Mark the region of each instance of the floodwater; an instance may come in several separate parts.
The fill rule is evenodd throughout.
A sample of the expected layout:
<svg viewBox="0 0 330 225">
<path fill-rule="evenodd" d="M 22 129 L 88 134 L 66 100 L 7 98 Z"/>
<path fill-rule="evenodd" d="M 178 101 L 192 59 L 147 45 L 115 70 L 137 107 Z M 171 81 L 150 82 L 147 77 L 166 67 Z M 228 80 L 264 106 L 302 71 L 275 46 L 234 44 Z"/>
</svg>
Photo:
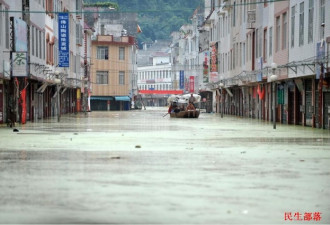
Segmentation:
<svg viewBox="0 0 330 225">
<path fill-rule="evenodd" d="M 62 224 L 102 223 L 123 224 L 280 224 L 330 224 L 330 131 L 298 126 L 279 125 L 275 131 L 271 123 L 256 120 L 216 114 L 202 113 L 198 119 L 169 118 L 166 108 L 148 108 L 144 110 L 137 110 L 121 112 L 93 112 L 62 116 L 60 122 L 55 118 L 17 126 L 18 132 L 6 127 L 0 128 L 0 223 L 33 224 L 43 223 Z"/>
</svg>

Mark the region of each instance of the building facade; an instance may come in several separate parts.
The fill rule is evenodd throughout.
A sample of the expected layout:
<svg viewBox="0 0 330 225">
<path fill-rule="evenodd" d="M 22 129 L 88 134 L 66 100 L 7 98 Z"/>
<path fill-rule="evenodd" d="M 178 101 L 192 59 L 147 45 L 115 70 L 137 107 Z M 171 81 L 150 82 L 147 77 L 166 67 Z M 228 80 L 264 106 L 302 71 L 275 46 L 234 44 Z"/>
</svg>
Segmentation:
<svg viewBox="0 0 330 225">
<path fill-rule="evenodd" d="M 115 37 L 112 35 L 97 35 L 96 40 L 92 41 L 91 61 L 92 65 L 91 70 L 91 95 L 90 99 L 91 103 L 91 110 L 129 110 L 130 108 L 132 91 L 132 75 L 135 52 L 135 39 L 131 36 L 125 36 Z"/>
<path fill-rule="evenodd" d="M 269 1 L 261 2 L 253 0 L 205 0 L 204 23 L 197 25 L 199 42 L 199 65 L 203 72 L 198 72 L 198 80 L 202 80 L 200 91 L 201 96 L 206 91 L 213 94 L 205 97 L 211 99 L 212 111 L 221 113 L 254 118 L 286 124 L 292 124 L 324 128 L 329 128 L 329 78 L 329 69 L 330 15 L 326 9 L 330 3 L 323 0 L 314 1 L 310 0 L 283 1 L 273 2 Z M 190 61 L 183 62 L 184 73 L 189 72 Z M 178 51 L 179 57 L 185 58 L 185 54 Z M 173 39 L 173 45 L 180 41 Z M 186 37 L 181 37 L 181 42 L 184 42 Z M 190 52 L 187 48 L 184 52 Z"/>
<path fill-rule="evenodd" d="M 1 52 L 1 74 L 0 79 L 1 86 L 0 105 L 0 109 L 2 117 L 0 122 L 9 122 L 7 121 L 26 123 L 24 122 L 55 116 L 59 118 L 62 113 L 73 113 L 81 111 L 81 96 L 82 80 L 84 76 L 84 65 L 83 26 L 84 16 L 82 12 L 83 0 L 68 1 L 52 0 L 12 1 L 0 0 L 0 9 L 3 10 L 0 14 L 1 32 L 0 44 Z M 63 60 L 59 56 L 62 52 L 65 57 L 65 64 L 62 64 Z M 65 22 L 59 24 L 60 20 Z M 60 43 L 64 43 L 60 47 Z"/>
</svg>

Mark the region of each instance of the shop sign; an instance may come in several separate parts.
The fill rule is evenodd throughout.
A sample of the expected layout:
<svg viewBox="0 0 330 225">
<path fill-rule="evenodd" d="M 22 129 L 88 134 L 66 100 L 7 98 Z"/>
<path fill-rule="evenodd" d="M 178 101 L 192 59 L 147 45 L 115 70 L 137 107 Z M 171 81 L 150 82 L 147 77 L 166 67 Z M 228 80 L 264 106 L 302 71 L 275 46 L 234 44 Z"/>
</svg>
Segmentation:
<svg viewBox="0 0 330 225">
<path fill-rule="evenodd" d="M 184 89 L 184 71 L 182 70 L 180 70 L 180 85 L 179 83 L 180 87 L 181 90 Z"/>
<path fill-rule="evenodd" d="M 27 70 L 27 53 L 23 52 L 13 52 L 12 55 L 12 76 L 15 77 L 24 77 L 28 75 Z"/>
<path fill-rule="evenodd" d="M 190 93 L 194 93 L 194 87 L 195 85 L 194 80 L 194 76 L 190 76 L 189 79 L 189 91 Z"/>
<path fill-rule="evenodd" d="M 69 14 L 67 13 L 59 13 L 58 16 L 58 22 L 59 42 L 59 54 L 58 58 L 59 62 L 59 67 L 67 67 L 71 66 L 69 64 Z"/>
</svg>

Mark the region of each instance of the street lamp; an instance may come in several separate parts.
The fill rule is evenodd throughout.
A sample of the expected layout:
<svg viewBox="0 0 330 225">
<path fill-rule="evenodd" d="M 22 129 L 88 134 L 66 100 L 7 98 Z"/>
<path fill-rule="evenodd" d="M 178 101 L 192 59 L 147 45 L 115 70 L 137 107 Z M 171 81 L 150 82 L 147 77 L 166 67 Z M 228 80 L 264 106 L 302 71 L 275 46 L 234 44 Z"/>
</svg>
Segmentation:
<svg viewBox="0 0 330 225">
<path fill-rule="evenodd" d="M 60 122 L 61 111 L 60 108 L 60 89 L 61 79 L 59 77 L 60 72 L 58 70 L 54 70 L 56 71 L 54 72 L 56 76 L 54 80 L 56 84 L 57 92 L 57 110 L 58 122 Z"/>
<path fill-rule="evenodd" d="M 219 86 L 221 89 L 221 118 L 223 118 L 224 104 L 224 98 L 223 93 L 224 83 L 220 82 Z"/>
<path fill-rule="evenodd" d="M 278 76 L 276 74 L 277 65 L 276 63 L 272 63 L 271 65 L 272 71 L 272 76 L 271 74 L 270 79 L 272 83 L 272 92 L 273 98 L 272 102 L 273 102 L 272 106 L 273 112 L 273 129 L 276 129 L 276 105 L 275 100 L 276 102 L 276 95 L 275 97 L 276 91 L 275 92 L 276 88 L 276 82 L 278 78 Z"/>
</svg>

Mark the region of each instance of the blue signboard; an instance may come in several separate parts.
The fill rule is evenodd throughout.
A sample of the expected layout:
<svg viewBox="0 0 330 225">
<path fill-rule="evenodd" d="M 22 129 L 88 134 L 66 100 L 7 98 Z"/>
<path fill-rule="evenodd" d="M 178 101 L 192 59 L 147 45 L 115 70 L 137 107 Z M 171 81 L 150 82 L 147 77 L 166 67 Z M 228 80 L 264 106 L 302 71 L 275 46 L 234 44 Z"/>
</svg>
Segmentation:
<svg viewBox="0 0 330 225">
<path fill-rule="evenodd" d="M 58 66 L 61 67 L 69 67 L 69 21 L 69 14 L 67 13 L 59 13 L 58 16 L 59 20 L 58 22 L 59 42 L 59 54 L 58 58 L 59 64 Z"/>
<path fill-rule="evenodd" d="M 184 89 L 184 71 L 182 70 L 180 70 L 180 89 Z"/>
</svg>

